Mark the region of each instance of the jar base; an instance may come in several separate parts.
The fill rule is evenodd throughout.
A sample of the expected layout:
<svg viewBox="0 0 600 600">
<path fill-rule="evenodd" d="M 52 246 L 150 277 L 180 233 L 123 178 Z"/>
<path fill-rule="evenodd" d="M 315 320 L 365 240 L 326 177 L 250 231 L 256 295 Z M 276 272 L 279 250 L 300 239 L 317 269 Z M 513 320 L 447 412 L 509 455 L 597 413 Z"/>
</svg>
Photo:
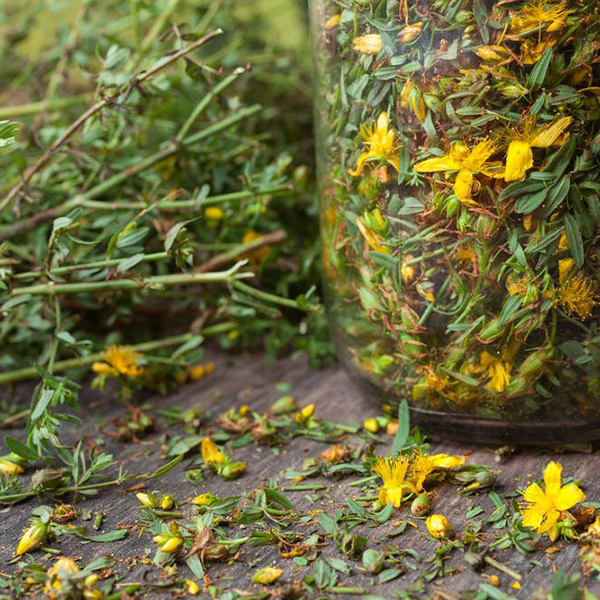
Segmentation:
<svg viewBox="0 0 600 600">
<path fill-rule="evenodd" d="M 493 419 L 487 419 L 474 416 L 433 411 L 410 407 L 411 425 L 422 427 L 425 433 L 432 437 L 448 439 L 463 443 L 475 443 L 489 445 L 550 446 L 588 442 L 600 440 L 600 422 L 573 421 L 524 423 L 514 423 Z"/>
<path fill-rule="evenodd" d="M 475 443 L 490 446 L 512 445 L 519 446 L 554 446 L 592 442 L 600 440 L 600 420 L 567 419 L 563 418 L 552 421 L 535 421 L 528 422 L 486 418 L 481 416 L 424 409 L 409 405 L 410 411 L 411 426 L 420 426 L 429 437 L 454 441 L 466 444 Z M 378 400 L 380 405 L 385 404 L 397 406 L 399 398 L 392 398 L 378 385 L 355 366 L 347 349 L 338 336 L 334 336 L 339 359 L 349 377 L 368 402 L 372 403 Z"/>
</svg>

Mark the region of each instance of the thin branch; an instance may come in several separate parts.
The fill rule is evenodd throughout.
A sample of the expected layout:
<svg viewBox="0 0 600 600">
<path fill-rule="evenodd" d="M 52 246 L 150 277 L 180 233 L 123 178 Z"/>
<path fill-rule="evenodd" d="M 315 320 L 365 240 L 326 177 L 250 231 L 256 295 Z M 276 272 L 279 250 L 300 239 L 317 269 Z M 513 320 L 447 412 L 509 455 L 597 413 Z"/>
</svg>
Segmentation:
<svg viewBox="0 0 600 600">
<path fill-rule="evenodd" d="M 123 94 L 127 95 L 131 89 L 153 76 L 180 58 L 221 34 L 223 30 L 217 29 L 184 48 L 172 54 L 156 64 L 152 69 L 141 73 L 133 77 L 124 90 L 120 89 L 99 101 L 82 114 L 44 153 L 37 162 L 26 171 L 19 183 L 14 186 L 0 204 L 0 212 L 8 205 L 39 170 L 46 164 L 83 124 L 105 107 Z"/>
</svg>

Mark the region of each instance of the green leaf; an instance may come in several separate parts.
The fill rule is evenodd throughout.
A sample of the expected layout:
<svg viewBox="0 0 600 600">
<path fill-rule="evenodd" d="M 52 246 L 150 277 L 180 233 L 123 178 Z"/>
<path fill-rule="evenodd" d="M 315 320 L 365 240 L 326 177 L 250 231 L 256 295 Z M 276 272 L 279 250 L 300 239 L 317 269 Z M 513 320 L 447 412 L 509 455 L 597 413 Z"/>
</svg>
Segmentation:
<svg viewBox="0 0 600 600">
<path fill-rule="evenodd" d="M 408 404 L 406 400 L 402 400 L 399 405 L 398 410 L 398 429 L 393 442 L 392 453 L 395 454 L 399 452 L 405 445 L 410 434 L 410 416 Z"/>
<path fill-rule="evenodd" d="M 547 72 L 551 62 L 553 54 L 553 50 L 550 46 L 544 53 L 532 69 L 527 79 L 527 84 L 531 92 L 538 90 L 543 84 L 545 80 Z"/>
<path fill-rule="evenodd" d="M 201 562 L 197 554 L 194 554 L 186 559 L 186 563 L 191 572 L 199 579 L 202 580 L 204 576 L 204 570 Z"/>
<path fill-rule="evenodd" d="M 144 253 L 139 253 L 127 258 L 120 261 L 117 267 L 117 272 L 124 272 L 132 268 L 144 260 Z"/>
<path fill-rule="evenodd" d="M 12 144 L 16 141 L 16 137 L 19 131 L 19 125 L 18 123 L 5 120 L 0 120 L 0 148 L 6 147 Z"/>
<path fill-rule="evenodd" d="M 577 222 L 574 216 L 568 213 L 565 217 L 565 230 L 571 253 L 578 269 L 582 269 L 584 262 L 584 257 L 583 242 L 580 230 Z"/>
<path fill-rule="evenodd" d="M 75 530 L 72 530 L 74 534 L 83 539 L 89 542 L 93 542 L 104 543 L 118 541 L 124 539 L 128 534 L 128 529 L 117 529 L 112 531 L 107 532 L 94 536 L 88 536 L 75 532 Z"/>
<path fill-rule="evenodd" d="M 523 214 L 529 214 L 533 212 L 542 205 L 548 196 L 549 188 L 545 187 L 537 192 L 530 194 L 520 196 L 515 203 L 515 212 Z"/>
<path fill-rule="evenodd" d="M 54 390 L 50 389 L 43 389 L 35 406 L 31 414 L 30 419 L 33 424 L 39 420 L 50 403 L 54 395 Z"/>
<path fill-rule="evenodd" d="M 37 452 L 25 444 L 18 440 L 8 435 L 6 435 L 4 439 L 5 444 L 8 448 L 11 451 L 19 456 L 28 460 L 36 460 L 39 456 Z"/>
<path fill-rule="evenodd" d="M 170 461 L 153 472 L 148 478 L 151 479 L 159 477 L 171 470 L 174 467 L 184 458 L 184 452 Z"/>
</svg>

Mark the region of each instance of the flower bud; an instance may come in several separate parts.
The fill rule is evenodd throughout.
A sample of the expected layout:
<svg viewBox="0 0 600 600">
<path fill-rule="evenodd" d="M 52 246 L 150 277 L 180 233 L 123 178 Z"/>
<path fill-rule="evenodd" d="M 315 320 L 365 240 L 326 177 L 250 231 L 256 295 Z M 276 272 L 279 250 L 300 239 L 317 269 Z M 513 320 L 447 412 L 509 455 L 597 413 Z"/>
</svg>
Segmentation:
<svg viewBox="0 0 600 600">
<path fill-rule="evenodd" d="M 372 433 L 377 433 L 379 430 L 379 425 L 376 419 L 372 418 L 371 418 L 364 420 L 364 428 L 368 431 Z"/>
<path fill-rule="evenodd" d="M 10 475 L 21 474 L 25 471 L 20 465 L 13 461 L 5 457 L 5 458 L 0 459 L 0 475 Z"/>
<path fill-rule="evenodd" d="M 158 502 L 155 496 L 150 492 L 148 493 L 136 493 L 136 497 L 145 508 L 158 508 Z"/>
<path fill-rule="evenodd" d="M 232 462 L 232 463 L 225 465 L 222 469 L 219 474 L 226 479 L 231 480 L 235 479 L 241 476 L 245 472 L 246 468 L 246 463 L 240 462 Z"/>
<path fill-rule="evenodd" d="M 353 39 L 353 47 L 356 51 L 367 54 L 378 54 L 382 48 L 382 40 L 380 34 L 369 34 L 362 36 Z"/>
<path fill-rule="evenodd" d="M 437 539 L 443 539 L 449 537 L 454 531 L 445 516 L 438 514 L 433 514 L 427 518 L 426 523 L 429 533 Z"/>
<path fill-rule="evenodd" d="M 211 493 L 205 493 L 195 497 L 192 501 L 192 504 L 199 506 L 209 506 L 219 499 Z"/>
<path fill-rule="evenodd" d="M 25 531 L 20 540 L 16 551 L 16 555 L 21 555 L 31 550 L 44 543 L 48 536 L 48 525 L 39 521 L 34 521 Z"/>
<path fill-rule="evenodd" d="M 341 19 L 341 15 L 337 14 L 338 15 L 334 15 L 327 20 L 325 24 L 325 28 L 328 32 L 329 31 L 338 27 Z"/>
<path fill-rule="evenodd" d="M 293 416 L 296 423 L 302 425 L 306 423 L 313 415 L 315 410 L 315 405 L 311 403 L 303 408 Z"/>
<path fill-rule="evenodd" d="M 178 537 L 170 537 L 167 541 L 160 546 L 160 551 L 164 553 L 172 553 L 176 552 L 183 543 L 182 538 Z"/>
<path fill-rule="evenodd" d="M 257 583 L 265 584 L 269 584 L 275 581 L 280 578 L 283 573 L 282 569 L 271 567 L 265 567 L 258 570 L 253 576 L 253 581 Z"/>
<path fill-rule="evenodd" d="M 161 498 L 160 503 L 160 508 L 166 510 L 170 510 L 174 505 L 174 500 L 173 496 L 169 495 L 166 495 Z"/>
<path fill-rule="evenodd" d="M 409 43 L 415 40 L 421 33 L 423 28 L 423 22 L 419 22 L 412 25 L 408 25 L 401 30 L 398 35 L 401 43 Z"/>
<path fill-rule="evenodd" d="M 427 515 L 431 510 L 431 504 L 427 495 L 428 494 L 421 494 L 414 499 L 411 505 L 411 512 L 415 517 L 419 517 Z"/>
</svg>

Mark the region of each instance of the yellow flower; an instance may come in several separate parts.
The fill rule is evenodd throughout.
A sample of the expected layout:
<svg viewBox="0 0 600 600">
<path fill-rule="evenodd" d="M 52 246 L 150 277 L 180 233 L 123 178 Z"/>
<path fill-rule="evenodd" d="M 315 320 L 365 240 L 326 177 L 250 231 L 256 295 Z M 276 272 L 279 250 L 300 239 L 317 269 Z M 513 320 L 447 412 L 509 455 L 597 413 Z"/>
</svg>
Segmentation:
<svg viewBox="0 0 600 600">
<path fill-rule="evenodd" d="M 143 368 L 139 367 L 138 364 L 143 355 L 132 348 L 128 346 L 113 345 L 105 349 L 104 354 L 104 362 L 94 362 L 91 369 L 98 374 L 108 374 L 114 376 L 123 375 L 133 377 L 140 376 L 143 372 Z"/>
<path fill-rule="evenodd" d="M 331 17 L 326 21 L 325 25 L 325 29 L 328 31 L 334 29 L 338 27 L 341 19 L 341 17 L 339 14 Z"/>
<path fill-rule="evenodd" d="M 423 485 L 428 475 L 437 469 L 444 469 L 460 467 L 465 463 L 467 457 L 463 455 L 450 455 L 444 454 L 424 455 L 419 451 L 413 458 L 410 471 L 410 478 L 418 491 L 423 490 Z"/>
<path fill-rule="evenodd" d="M 574 11 L 566 8 L 565 3 L 553 5 L 549 4 L 548 0 L 537 0 L 526 5 L 518 11 L 510 13 L 511 19 L 511 32 L 518 34 L 542 27 L 549 33 L 559 32 L 566 24 L 566 18 Z"/>
<path fill-rule="evenodd" d="M 281 577 L 283 573 L 282 569 L 271 567 L 265 567 L 258 570 L 253 576 L 253 581 L 257 583 L 266 584 L 272 583 Z"/>
<path fill-rule="evenodd" d="M 215 443 L 207 437 L 202 440 L 201 446 L 201 450 L 202 458 L 208 463 L 212 465 L 218 465 L 222 464 L 225 460 L 224 454 L 220 451 Z"/>
<path fill-rule="evenodd" d="M 186 587 L 188 594 L 192 595 L 196 595 L 200 593 L 200 589 L 198 585 L 195 581 L 191 580 L 186 580 Z"/>
<path fill-rule="evenodd" d="M 484 351 L 480 357 L 480 370 L 484 370 L 487 369 L 490 379 L 487 385 L 488 389 L 498 392 L 503 392 L 508 385 L 511 379 L 510 373 L 512 369 L 512 364 L 501 357 L 499 358 L 494 356 L 487 351 Z"/>
<path fill-rule="evenodd" d="M 79 572 L 79 569 L 77 565 L 72 559 L 64 557 L 60 557 L 52 567 L 48 569 L 47 574 L 48 579 L 44 591 L 47 596 L 52 600 L 59 598 L 62 587 L 62 581 Z"/>
<path fill-rule="evenodd" d="M 35 521 L 24 532 L 20 540 L 16 551 L 16 555 L 21 555 L 31 550 L 44 543 L 48 536 L 48 525 L 39 521 Z"/>
<path fill-rule="evenodd" d="M 533 167 L 533 157 L 532 148 L 547 148 L 554 145 L 561 145 L 568 139 L 568 135 L 565 131 L 572 121 L 572 117 L 562 117 L 548 124 L 535 128 L 535 118 L 529 118 L 525 121 L 521 132 L 513 131 L 509 134 L 512 140 L 509 145 L 506 160 L 506 168 L 504 174 L 505 182 L 520 181 L 525 179 L 527 171 Z"/>
<path fill-rule="evenodd" d="M 598 304 L 595 283 L 587 277 L 580 273 L 574 276 L 561 287 L 558 294 L 557 301 L 565 310 L 569 316 L 574 313 L 582 320 L 591 317 L 594 305 Z"/>
<path fill-rule="evenodd" d="M 471 151 L 465 143 L 457 143 L 451 148 L 450 152 L 443 156 L 425 160 L 415 165 L 414 170 L 419 173 L 458 171 L 454 186 L 454 192 L 461 202 L 471 205 L 476 204 L 472 199 L 472 188 L 475 174 L 482 173 L 489 176 L 499 176 L 498 171 L 500 163 L 488 160 L 497 150 L 497 146 L 487 138 L 477 143 Z"/>
<path fill-rule="evenodd" d="M 401 505 L 405 490 L 416 492 L 415 486 L 410 482 L 405 480 L 406 473 L 408 468 L 409 462 L 408 458 L 400 456 L 396 458 L 390 457 L 377 457 L 372 469 L 383 481 L 383 485 L 379 493 L 379 500 L 382 505 L 392 502 L 393 506 L 397 508 Z"/>
<path fill-rule="evenodd" d="M 353 47 L 356 51 L 367 54 L 377 54 L 381 51 L 382 47 L 382 40 L 380 34 L 368 34 L 363 36 L 358 37 L 353 40 Z"/>
<path fill-rule="evenodd" d="M 440 514 L 432 514 L 426 520 L 426 525 L 430 534 L 437 539 L 441 539 L 449 537 L 453 532 L 452 527 L 446 517 Z"/>
<path fill-rule="evenodd" d="M 361 126 L 360 133 L 364 141 L 364 145 L 367 149 L 360 156 L 357 162 L 356 169 L 350 171 L 350 175 L 357 176 L 361 174 L 364 163 L 371 159 L 385 161 L 398 170 L 399 166 L 398 145 L 394 129 L 390 127 L 390 122 L 387 114 L 384 110 L 379 116 L 374 126 L 371 127 L 364 124 Z"/>
<path fill-rule="evenodd" d="M 583 491 L 576 485 L 572 483 L 562 486 L 562 466 L 552 461 L 546 467 L 543 474 L 545 489 L 541 488 L 538 484 L 532 484 L 524 491 L 524 501 L 529 504 L 520 508 L 523 515 L 523 525 L 534 529 L 539 533 L 549 532 L 556 524 L 562 511 L 567 511 L 576 504 L 583 501 L 585 497 Z"/>
</svg>

